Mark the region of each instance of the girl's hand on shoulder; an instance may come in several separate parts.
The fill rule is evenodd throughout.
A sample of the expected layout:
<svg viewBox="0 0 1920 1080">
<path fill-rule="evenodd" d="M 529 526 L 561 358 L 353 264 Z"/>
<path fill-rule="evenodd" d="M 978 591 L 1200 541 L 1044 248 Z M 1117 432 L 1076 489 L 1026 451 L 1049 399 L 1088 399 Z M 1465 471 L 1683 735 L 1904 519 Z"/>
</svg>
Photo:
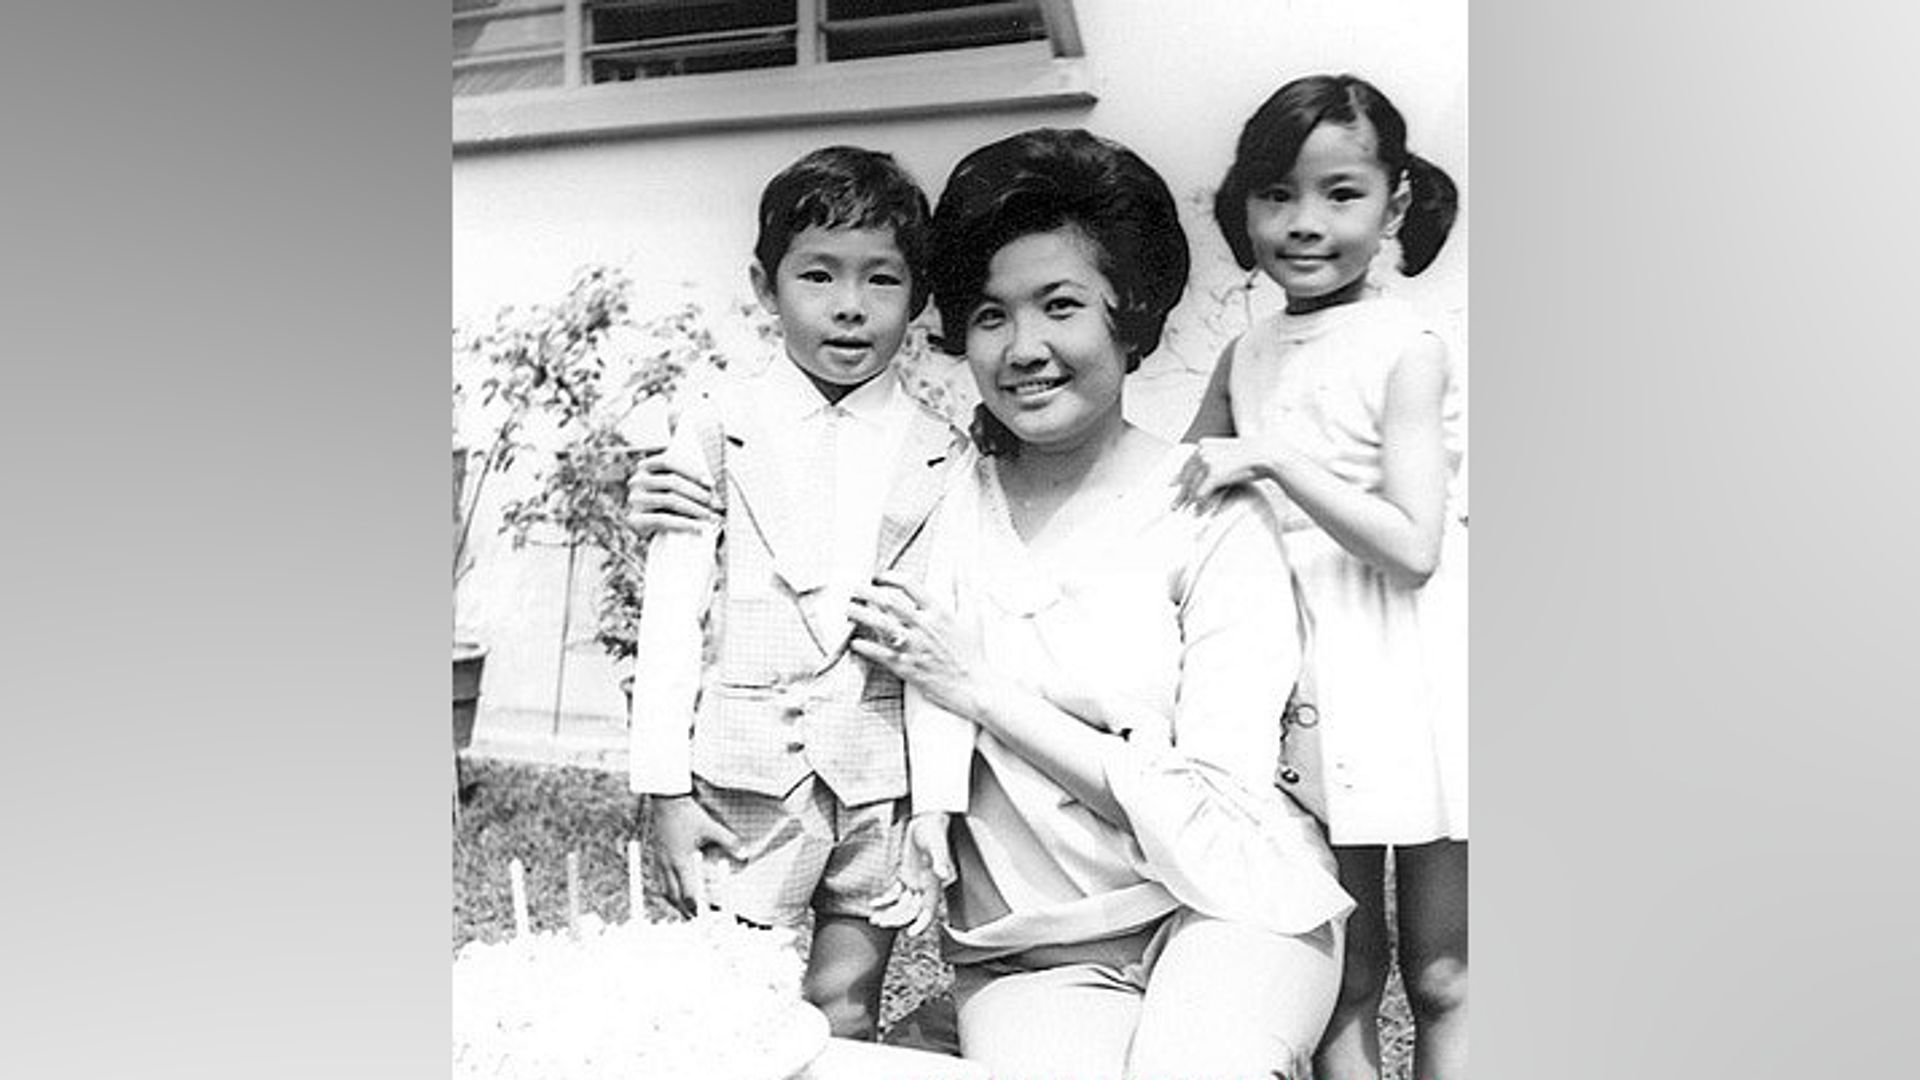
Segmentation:
<svg viewBox="0 0 1920 1080">
<path fill-rule="evenodd" d="M 1269 445 L 1262 445 L 1245 438 L 1202 438 L 1175 478 L 1176 495 L 1174 505 L 1202 504 L 1224 490 L 1272 476 L 1275 471 L 1276 447 Z"/>
<path fill-rule="evenodd" d="M 650 537 L 661 531 L 694 531 L 705 524 L 717 522 L 719 518 L 709 487 L 663 454 L 655 453 L 641 459 L 629 483 L 628 510 L 629 521 L 642 537 Z"/>
<path fill-rule="evenodd" d="M 849 613 L 857 631 L 849 647 L 857 654 L 882 665 L 901 679 L 915 685 L 932 703 L 963 717 L 978 717 L 982 680 L 988 669 L 977 634 L 967 632 L 958 619 L 917 585 L 898 575 L 882 572 L 871 585 L 856 591 Z"/>
</svg>

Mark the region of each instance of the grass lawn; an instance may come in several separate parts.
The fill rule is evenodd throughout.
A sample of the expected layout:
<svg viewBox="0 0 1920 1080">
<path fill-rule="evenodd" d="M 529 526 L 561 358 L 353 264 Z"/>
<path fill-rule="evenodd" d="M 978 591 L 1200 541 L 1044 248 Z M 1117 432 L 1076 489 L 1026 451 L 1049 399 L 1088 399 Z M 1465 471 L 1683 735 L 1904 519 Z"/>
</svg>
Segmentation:
<svg viewBox="0 0 1920 1080">
<path fill-rule="evenodd" d="M 452 855 L 453 949 L 475 939 L 495 941 L 512 936 L 513 920 L 507 862 L 516 857 L 526 866 L 529 907 L 534 928 L 544 931 L 566 925 L 566 857 L 569 851 L 580 852 L 581 907 L 612 923 L 626 920 L 630 915 L 625 846 L 639 834 L 624 776 L 591 770 L 470 760 L 463 766 L 470 793 L 455 834 Z M 951 975 L 938 953 L 934 933 L 897 941 L 883 994 L 882 1023 L 886 1030 L 930 996 L 945 994 Z M 1409 1078 L 1412 1032 L 1397 976 L 1389 990 L 1382 1035 L 1387 1078 Z M 648 916 L 666 918 L 666 909 L 650 898 Z"/>
</svg>

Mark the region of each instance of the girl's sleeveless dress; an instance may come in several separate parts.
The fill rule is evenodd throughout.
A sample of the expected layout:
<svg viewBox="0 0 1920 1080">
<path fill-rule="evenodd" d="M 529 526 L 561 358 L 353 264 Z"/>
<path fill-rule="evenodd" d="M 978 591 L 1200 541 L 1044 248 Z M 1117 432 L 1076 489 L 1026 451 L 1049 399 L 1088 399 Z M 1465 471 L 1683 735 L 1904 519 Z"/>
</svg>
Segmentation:
<svg viewBox="0 0 1920 1080">
<path fill-rule="evenodd" d="M 1310 677 L 1302 689 L 1317 711 L 1320 766 L 1330 836 L 1334 844 L 1407 844 L 1467 837 L 1466 585 L 1467 537 L 1463 500 L 1451 489 L 1440 566 L 1422 589 L 1406 588 L 1349 553 L 1271 485 L 1262 485 L 1280 502 L 1284 545 L 1308 619 Z M 1282 314 L 1256 323 L 1234 346 L 1228 385 L 1236 431 L 1243 437 L 1276 432 L 1346 482 L 1378 494 L 1382 481 L 1380 427 L 1389 373 L 1406 348 L 1433 328 L 1405 301 L 1375 297 L 1299 316 Z M 1442 406 L 1449 474 L 1457 481 L 1464 452 L 1464 392 L 1456 369 Z"/>
</svg>

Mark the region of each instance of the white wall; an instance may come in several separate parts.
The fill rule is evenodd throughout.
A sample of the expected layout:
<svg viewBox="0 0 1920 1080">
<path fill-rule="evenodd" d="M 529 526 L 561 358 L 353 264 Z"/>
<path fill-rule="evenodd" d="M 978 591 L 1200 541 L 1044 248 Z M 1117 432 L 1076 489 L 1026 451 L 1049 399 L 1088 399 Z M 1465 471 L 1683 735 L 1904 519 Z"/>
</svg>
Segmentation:
<svg viewBox="0 0 1920 1080">
<path fill-rule="evenodd" d="M 457 155 L 452 168 L 454 322 L 488 318 L 498 305 L 555 298 L 584 262 L 615 262 L 633 275 L 645 298 L 694 295 L 714 306 L 749 297 L 745 276 L 759 191 L 770 176 L 810 148 L 842 141 L 892 152 L 935 196 L 948 171 L 967 151 L 1003 135 L 1040 125 L 1084 127 L 1127 144 L 1160 170 L 1182 203 L 1196 271 L 1163 348 L 1130 381 L 1128 407 L 1140 424 L 1173 435 L 1183 427 L 1221 344 L 1245 324 L 1244 304 L 1216 299 L 1244 281 L 1211 221 L 1208 202 L 1247 115 L 1285 80 L 1319 71 L 1351 71 L 1377 84 L 1407 116 L 1410 147 L 1447 169 L 1468 197 L 1466 0 L 1081 0 L 1075 5 L 1099 100 L 1092 106 L 765 130 L 632 138 L 590 144 Z M 463 584 L 455 617 L 461 629 L 491 647 L 484 692 L 487 709 L 551 710 L 565 558 L 550 550 L 511 551 L 491 533 L 498 516 L 485 511 L 475 530 L 478 563 Z M 585 573 L 576 591 L 576 643 L 569 651 L 565 711 L 614 716 L 621 707 L 613 673 L 590 642 L 593 583 Z M 1465 209 L 1440 259 L 1421 278 L 1392 285 L 1465 329 L 1470 214 Z M 1270 283 L 1251 294 L 1256 313 L 1278 302 Z"/>
</svg>

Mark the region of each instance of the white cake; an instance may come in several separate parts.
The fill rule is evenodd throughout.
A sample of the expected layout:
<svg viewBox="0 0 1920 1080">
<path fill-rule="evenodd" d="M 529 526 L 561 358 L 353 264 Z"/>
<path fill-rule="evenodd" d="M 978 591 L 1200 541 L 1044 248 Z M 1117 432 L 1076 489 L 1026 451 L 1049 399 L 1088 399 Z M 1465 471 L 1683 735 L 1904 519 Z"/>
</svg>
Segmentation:
<svg viewBox="0 0 1920 1080">
<path fill-rule="evenodd" d="M 802 1001 L 800 961 L 789 933 L 751 929 L 719 916 L 684 922 L 635 922 L 608 927 L 589 917 L 577 936 L 562 932 L 525 935 L 500 944 L 470 943 L 457 953 L 453 967 L 453 1076 L 497 1080 L 663 1080 L 718 1078 L 778 1080 L 805 1065 L 827 1039 L 824 1017 Z"/>
</svg>

